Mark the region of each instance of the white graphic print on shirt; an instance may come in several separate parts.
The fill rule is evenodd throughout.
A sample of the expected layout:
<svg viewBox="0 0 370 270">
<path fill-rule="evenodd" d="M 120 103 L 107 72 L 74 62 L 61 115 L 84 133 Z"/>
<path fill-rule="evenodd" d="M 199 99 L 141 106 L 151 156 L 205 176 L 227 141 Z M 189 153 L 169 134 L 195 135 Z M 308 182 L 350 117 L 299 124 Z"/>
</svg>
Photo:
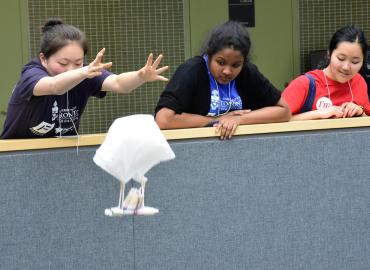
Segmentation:
<svg viewBox="0 0 370 270">
<path fill-rule="evenodd" d="M 72 122 L 78 121 L 79 117 L 79 111 L 76 106 L 69 108 L 59 109 L 57 101 L 55 101 L 51 110 L 52 116 L 52 124 L 43 121 L 38 125 L 31 128 L 30 129 L 33 133 L 42 136 L 50 132 L 55 126 L 55 134 L 60 136 L 74 130 L 74 125 Z"/>
<path fill-rule="evenodd" d="M 54 128 L 55 124 L 50 124 L 44 121 L 41 122 L 41 123 L 36 126 L 30 128 L 31 132 L 35 133 L 34 134 L 42 136 L 46 134 L 51 130 Z"/>
</svg>

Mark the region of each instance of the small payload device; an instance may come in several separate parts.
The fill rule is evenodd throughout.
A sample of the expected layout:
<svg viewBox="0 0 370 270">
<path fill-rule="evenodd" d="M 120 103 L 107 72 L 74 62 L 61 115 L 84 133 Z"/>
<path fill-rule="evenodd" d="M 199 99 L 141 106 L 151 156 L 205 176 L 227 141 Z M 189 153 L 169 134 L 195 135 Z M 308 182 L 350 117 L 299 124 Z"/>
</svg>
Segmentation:
<svg viewBox="0 0 370 270">
<path fill-rule="evenodd" d="M 170 160 L 175 158 L 175 155 L 156 123 L 152 115 L 139 114 L 116 119 L 110 127 L 103 143 L 97 150 L 93 159 L 96 164 L 104 170 L 120 181 L 120 193 L 117 207 L 107 208 L 104 213 L 108 216 L 141 215 L 153 215 L 158 213 L 158 209 L 151 207 L 145 206 L 144 200 L 145 194 L 145 186 L 148 180 L 145 174 L 153 167 L 161 162 Z M 138 182 L 141 187 L 132 187 L 125 197 L 125 185 L 132 180 Z"/>
</svg>

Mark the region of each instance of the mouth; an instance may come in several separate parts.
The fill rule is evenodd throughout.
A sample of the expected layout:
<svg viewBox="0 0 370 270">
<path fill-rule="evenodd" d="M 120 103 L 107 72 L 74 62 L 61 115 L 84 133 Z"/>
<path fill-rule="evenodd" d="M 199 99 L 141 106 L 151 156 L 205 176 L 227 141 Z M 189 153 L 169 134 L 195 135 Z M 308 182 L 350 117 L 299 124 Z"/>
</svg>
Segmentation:
<svg viewBox="0 0 370 270">
<path fill-rule="evenodd" d="M 349 77 L 353 74 L 346 72 L 340 71 L 339 74 L 345 77 Z"/>
<path fill-rule="evenodd" d="M 223 77 L 219 77 L 218 80 L 218 82 L 222 84 L 226 84 L 230 82 L 232 79 L 231 78 Z"/>
</svg>

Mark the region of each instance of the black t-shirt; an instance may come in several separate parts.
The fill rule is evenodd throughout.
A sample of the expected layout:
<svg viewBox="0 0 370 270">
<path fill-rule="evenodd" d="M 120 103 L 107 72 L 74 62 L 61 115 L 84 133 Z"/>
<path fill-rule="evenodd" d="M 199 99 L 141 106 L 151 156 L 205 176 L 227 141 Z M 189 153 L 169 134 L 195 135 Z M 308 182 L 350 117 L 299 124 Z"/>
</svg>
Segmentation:
<svg viewBox="0 0 370 270">
<path fill-rule="evenodd" d="M 188 60 L 177 68 L 177 69 L 161 95 L 154 113 L 156 113 L 162 108 L 170 108 L 178 114 L 184 113 L 189 113 L 203 115 L 207 115 L 209 111 L 211 99 L 209 78 L 205 61 L 202 57 L 196 56 Z M 254 110 L 265 107 L 276 105 L 280 98 L 281 94 L 258 70 L 254 64 L 247 62 L 235 80 L 238 93 L 242 101 L 242 108 Z"/>
</svg>

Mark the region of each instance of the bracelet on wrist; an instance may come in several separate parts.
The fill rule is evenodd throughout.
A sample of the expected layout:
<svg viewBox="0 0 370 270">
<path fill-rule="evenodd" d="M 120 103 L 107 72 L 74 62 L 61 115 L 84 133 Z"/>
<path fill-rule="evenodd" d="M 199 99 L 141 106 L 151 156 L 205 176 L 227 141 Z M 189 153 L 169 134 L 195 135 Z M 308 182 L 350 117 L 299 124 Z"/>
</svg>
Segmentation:
<svg viewBox="0 0 370 270">
<path fill-rule="evenodd" d="M 213 127 L 215 123 L 216 124 L 220 122 L 217 120 L 215 120 L 210 122 L 204 127 Z"/>
</svg>

